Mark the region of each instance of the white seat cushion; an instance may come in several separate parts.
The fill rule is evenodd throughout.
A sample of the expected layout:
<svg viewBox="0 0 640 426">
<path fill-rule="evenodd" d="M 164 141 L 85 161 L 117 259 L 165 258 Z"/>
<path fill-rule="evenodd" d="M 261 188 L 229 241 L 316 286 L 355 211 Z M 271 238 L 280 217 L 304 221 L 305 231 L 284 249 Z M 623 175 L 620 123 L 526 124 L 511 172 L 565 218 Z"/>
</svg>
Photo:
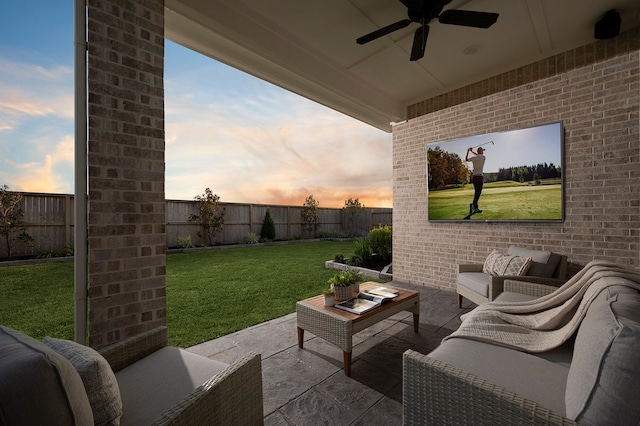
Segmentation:
<svg viewBox="0 0 640 426">
<path fill-rule="evenodd" d="M 150 424 L 175 404 L 208 380 L 225 369 L 228 365 L 187 351 L 176 347 L 165 347 L 121 370 L 115 374 L 119 384 L 123 407 L 123 415 L 121 419 L 121 426 Z"/>
</svg>

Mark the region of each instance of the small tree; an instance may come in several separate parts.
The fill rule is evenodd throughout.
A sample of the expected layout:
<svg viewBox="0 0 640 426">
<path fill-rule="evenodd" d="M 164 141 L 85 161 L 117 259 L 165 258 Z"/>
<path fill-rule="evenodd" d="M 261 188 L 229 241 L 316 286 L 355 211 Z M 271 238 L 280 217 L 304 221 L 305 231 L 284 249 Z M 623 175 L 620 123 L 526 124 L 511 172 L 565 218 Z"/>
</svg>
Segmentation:
<svg viewBox="0 0 640 426">
<path fill-rule="evenodd" d="M 347 234 L 351 237 L 355 236 L 356 232 L 356 224 L 358 212 L 363 211 L 365 207 L 364 204 L 360 203 L 358 198 L 354 199 L 350 198 L 346 200 L 343 208 L 344 216 L 346 222 L 347 228 Z"/>
<path fill-rule="evenodd" d="M 270 241 L 274 240 L 276 236 L 275 225 L 270 212 L 270 208 L 267 208 L 264 219 L 261 229 L 260 236 L 263 241 Z"/>
<path fill-rule="evenodd" d="M 313 195 L 309 195 L 306 199 L 301 210 L 301 216 L 304 226 L 305 230 L 315 238 L 317 231 L 319 225 L 318 214 L 318 207 L 319 203 L 315 200 L 314 201 Z"/>
<path fill-rule="evenodd" d="M 12 257 L 12 242 L 19 241 L 25 243 L 30 243 L 34 240 L 26 231 L 27 227 L 23 220 L 23 213 L 22 209 L 18 207 L 23 198 L 21 194 L 9 191 L 8 185 L 2 185 L 0 188 L 0 235 L 4 236 L 7 252 L 7 257 Z"/>
<path fill-rule="evenodd" d="M 206 245 L 212 245 L 213 238 L 223 229 L 225 211 L 220 208 L 219 201 L 220 197 L 216 194 L 213 194 L 210 188 L 206 188 L 204 194 L 195 196 L 194 198 L 198 203 L 198 214 L 192 214 L 188 217 L 189 222 L 200 222 L 202 226 L 204 233 L 198 232 L 198 236 L 204 239 Z"/>
</svg>

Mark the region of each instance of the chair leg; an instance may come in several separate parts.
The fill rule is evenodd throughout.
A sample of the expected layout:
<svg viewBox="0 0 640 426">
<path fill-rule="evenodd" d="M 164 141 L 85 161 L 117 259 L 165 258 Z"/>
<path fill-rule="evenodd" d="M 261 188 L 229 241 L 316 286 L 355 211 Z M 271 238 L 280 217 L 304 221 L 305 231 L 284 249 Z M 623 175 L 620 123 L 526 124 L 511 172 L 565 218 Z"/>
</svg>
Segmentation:
<svg viewBox="0 0 640 426">
<path fill-rule="evenodd" d="M 462 296 L 459 294 L 457 294 L 457 304 L 458 308 L 461 308 L 462 302 Z"/>
</svg>

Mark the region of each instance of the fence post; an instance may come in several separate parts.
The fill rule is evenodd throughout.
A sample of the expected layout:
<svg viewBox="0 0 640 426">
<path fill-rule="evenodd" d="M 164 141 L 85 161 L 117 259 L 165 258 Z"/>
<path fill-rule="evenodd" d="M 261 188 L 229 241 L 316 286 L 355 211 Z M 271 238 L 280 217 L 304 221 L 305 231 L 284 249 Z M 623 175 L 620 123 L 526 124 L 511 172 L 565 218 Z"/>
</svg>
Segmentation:
<svg viewBox="0 0 640 426">
<path fill-rule="evenodd" d="M 72 241 L 71 238 L 71 196 L 66 194 L 65 199 L 65 243 L 68 243 Z"/>
</svg>

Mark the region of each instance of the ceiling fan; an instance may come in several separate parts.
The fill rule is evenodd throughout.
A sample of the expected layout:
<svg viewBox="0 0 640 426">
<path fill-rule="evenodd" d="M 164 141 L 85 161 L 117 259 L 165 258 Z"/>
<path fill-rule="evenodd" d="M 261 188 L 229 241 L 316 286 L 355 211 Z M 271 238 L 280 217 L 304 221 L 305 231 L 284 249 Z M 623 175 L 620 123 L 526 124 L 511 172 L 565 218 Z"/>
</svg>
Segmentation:
<svg viewBox="0 0 640 426">
<path fill-rule="evenodd" d="M 453 0 L 400 0 L 408 10 L 408 19 L 404 19 L 374 31 L 357 39 L 356 42 L 361 45 L 369 42 L 398 30 L 406 27 L 413 22 L 422 24 L 415 32 L 410 59 L 412 61 L 420 60 L 424 55 L 429 29 L 428 23 L 437 18 L 440 23 L 445 24 L 466 26 L 487 29 L 496 22 L 499 15 L 498 13 L 483 12 L 464 10 L 450 10 L 442 11 L 444 7 Z"/>
</svg>

